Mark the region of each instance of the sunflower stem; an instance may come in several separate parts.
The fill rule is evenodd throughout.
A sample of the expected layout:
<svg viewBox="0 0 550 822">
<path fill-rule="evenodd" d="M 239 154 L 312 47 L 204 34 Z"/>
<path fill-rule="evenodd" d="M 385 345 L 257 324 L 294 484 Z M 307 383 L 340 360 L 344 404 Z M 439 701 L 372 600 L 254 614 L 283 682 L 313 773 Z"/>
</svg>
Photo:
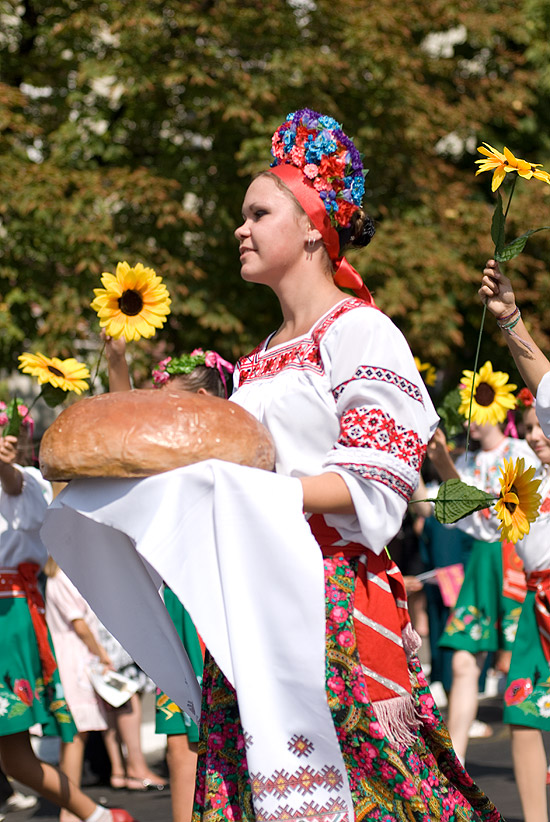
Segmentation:
<svg viewBox="0 0 550 822">
<path fill-rule="evenodd" d="M 474 367 L 474 375 L 472 381 L 472 386 L 470 396 L 466 442 L 465 459 L 467 465 L 470 434 L 471 420 L 472 409 L 477 371 L 482 337 L 483 330 L 487 309 L 487 304 L 484 302 L 480 328 L 478 338 Z"/>
<path fill-rule="evenodd" d="M 471 418 L 475 384 L 475 376 L 477 372 L 482 336 L 487 309 L 487 303 L 484 302 L 475 358 L 474 369 L 474 375 L 472 381 L 472 386 L 470 396 L 466 442 L 465 459 L 467 465 L 468 458 L 470 434 Z M 514 194 L 517 176 L 513 176 L 510 193 L 504 215 L 503 235 L 505 232 L 506 220 L 508 215 L 512 199 Z M 498 253 L 495 246 L 494 254 Z"/>
<path fill-rule="evenodd" d="M 98 358 L 96 365 L 95 372 L 90 382 L 90 386 L 89 390 L 92 395 L 94 392 L 94 385 L 99 373 L 99 369 L 103 354 L 105 350 L 106 342 L 104 339 Z"/>
</svg>

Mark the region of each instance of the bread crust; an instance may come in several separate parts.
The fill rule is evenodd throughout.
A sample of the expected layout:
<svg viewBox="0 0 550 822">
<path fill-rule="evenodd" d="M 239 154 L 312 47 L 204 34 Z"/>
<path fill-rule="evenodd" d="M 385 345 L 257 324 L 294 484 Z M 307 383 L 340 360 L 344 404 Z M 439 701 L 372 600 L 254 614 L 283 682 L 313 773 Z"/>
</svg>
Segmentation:
<svg viewBox="0 0 550 822">
<path fill-rule="evenodd" d="M 243 465 L 274 470 L 275 449 L 271 436 L 266 428 L 248 412 L 237 404 L 212 396 L 179 391 L 167 387 L 160 390 L 139 389 L 87 397 L 66 408 L 46 431 L 42 439 L 39 456 L 40 469 L 45 478 L 52 481 L 97 477 L 141 478 L 161 473 L 210 458 L 216 458 Z"/>
</svg>

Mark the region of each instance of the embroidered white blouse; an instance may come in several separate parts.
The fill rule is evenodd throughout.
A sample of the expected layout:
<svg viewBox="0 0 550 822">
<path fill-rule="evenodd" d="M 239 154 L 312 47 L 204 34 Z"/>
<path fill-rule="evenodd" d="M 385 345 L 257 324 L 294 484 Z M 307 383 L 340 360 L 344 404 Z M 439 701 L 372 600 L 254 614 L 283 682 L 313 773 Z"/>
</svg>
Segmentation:
<svg viewBox="0 0 550 822">
<path fill-rule="evenodd" d="M 379 553 L 399 529 L 409 500 L 418 483 L 419 472 L 429 439 L 437 426 L 438 418 L 405 339 L 389 318 L 380 311 L 355 298 L 347 298 L 332 308 L 303 336 L 268 349 L 269 338 L 238 362 L 234 376 L 235 392 L 231 399 L 256 416 L 271 431 L 276 447 L 276 471 L 287 476 L 297 477 L 335 471 L 344 478 L 353 499 L 356 515 L 325 515 L 326 522 L 337 529 L 344 540 L 360 543 Z"/>
<path fill-rule="evenodd" d="M 52 499 L 51 485 L 42 476 L 39 470 L 33 467 L 16 466 L 23 474 L 24 480 L 22 493 L 14 497 L 5 493 L 0 489 L 0 567 L 15 567 L 24 562 L 36 562 L 42 567 L 47 559 L 47 552 L 40 538 L 39 533 L 48 505 Z"/>
</svg>

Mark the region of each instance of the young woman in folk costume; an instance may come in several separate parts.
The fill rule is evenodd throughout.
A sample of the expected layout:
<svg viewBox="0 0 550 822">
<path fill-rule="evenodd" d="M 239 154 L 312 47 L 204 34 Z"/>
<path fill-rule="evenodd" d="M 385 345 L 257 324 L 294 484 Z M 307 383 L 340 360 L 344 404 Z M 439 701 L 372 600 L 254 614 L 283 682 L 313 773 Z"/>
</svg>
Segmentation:
<svg viewBox="0 0 550 822">
<path fill-rule="evenodd" d="M 0 437 L 0 756 L 3 770 L 47 799 L 87 822 L 132 822 L 132 816 L 122 809 L 109 810 L 98 805 L 83 793 L 58 769 L 39 760 L 35 755 L 30 741 L 29 728 L 37 723 L 42 725 L 44 734 L 58 736 L 68 743 L 77 731 L 64 698 L 52 645 L 44 618 L 44 602 L 38 586 L 38 574 L 48 557 L 38 534 L 50 499 L 51 488 L 37 469 L 16 465 L 17 437 Z"/>
<path fill-rule="evenodd" d="M 343 255 L 345 248 L 366 246 L 375 231 L 372 222 L 361 209 L 364 174 L 358 150 L 333 119 L 303 109 L 289 116 L 273 136 L 274 163 L 251 182 L 243 203 L 243 223 L 236 231 L 243 279 L 271 287 L 281 303 L 282 326 L 236 365 L 233 398 L 266 425 L 276 442 L 276 472 L 301 478 L 304 510 L 324 558 L 326 603 L 326 696 L 347 772 L 356 820 L 500 819 L 493 805 L 473 783 L 458 761 L 416 659 L 417 639 L 410 625 L 402 576 L 383 548 L 398 530 L 417 481 L 426 446 L 438 421 L 405 339 L 389 319 L 377 309 L 365 285 Z M 304 803 L 300 811 L 288 810 L 288 818 L 341 819 L 343 814 L 329 804 L 321 808 L 308 803 L 309 783 L 326 777 L 307 768 L 308 740 L 295 740 L 305 763 L 294 775 L 284 772 L 269 777 L 248 773 L 246 747 L 254 742 L 242 732 L 236 695 L 214 660 L 206 655 L 194 820 L 255 819 L 254 802 L 268 794 L 284 803 L 298 790 Z M 350 297 L 342 288 L 352 288 L 358 296 Z M 299 691 L 299 680 L 286 686 Z"/>
<path fill-rule="evenodd" d="M 189 822 L 192 813 L 199 733 L 197 725 L 163 692 L 158 689 L 156 699 L 156 733 L 167 735 L 167 760 L 169 771 L 173 822 Z M 160 361 L 152 373 L 154 387 L 159 389 L 166 388 L 227 398 L 233 366 L 215 352 L 196 349 L 190 354 L 184 354 L 179 357 L 168 357 Z M 183 643 L 198 681 L 202 683 L 204 646 L 188 613 L 171 589 L 165 585 L 163 592 L 165 605 Z M 125 342 L 122 337 L 116 340 L 105 336 L 109 375 L 109 387 L 111 391 L 131 390 L 131 382 L 125 354 Z"/>
</svg>

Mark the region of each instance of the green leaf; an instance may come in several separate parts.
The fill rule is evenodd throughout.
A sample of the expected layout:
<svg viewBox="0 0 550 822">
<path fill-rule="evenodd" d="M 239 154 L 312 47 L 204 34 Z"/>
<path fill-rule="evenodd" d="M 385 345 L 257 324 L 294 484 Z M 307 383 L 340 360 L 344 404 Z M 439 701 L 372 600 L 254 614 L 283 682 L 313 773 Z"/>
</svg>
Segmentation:
<svg viewBox="0 0 550 822">
<path fill-rule="evenodd" d="M 17 398 L 13 398 L 10 402 L 6 410 L 8 418 L 8 422 L 3 431 L 3 436 L 18 436 L 20 431 L 22 420 L 23 419 L 18 409 L 18 402 Z"/>
<path fill-rule="evenodd" d="M 64 402 L 67 396 L 67 392 L 62 389 L 54 387 L 50 384 L 45 384 L 41 391 L 41 396 L 49 407 L 53 408 Z"/>
<path fill-rule="evenodd" d="M 464 416 L 457 411 L 461 402 L 460 391 L 458 387 L 449 392 L 445 397 L 441 405 L 437 408 L 437 412 L 441 420 L 442 425 L 445 431 L 447 438 L 453 438 L 464 432 Z"/>
<path fill-rule="evenodd" d="M 550 226 L 544 226 L 539 228 L 530 230 L 517 238 L 505 246 L 499 251 L 495 253 L 495 259 L 500 262 L 507 262 L 519 255 L 523 250 L 529 237 L 533 234 L 543 230 L 550 229 Z"/>
<path fill-rule="evenodd" d="M 501 192 L 497 192 L 497 200 L 494 211 L 491 226 L 491 236 L 495 246 L 495 257 L 498 259 L 497 255 L 501 252 L 504 245 L 505 229 L 505 219 L 503 211 Z"/>
<path fill-rule="evenodd" d="M 477 511 L 490 507 L 495 502 L 495 496 L 467 484 L 458 479 L 453 479 L 443 482 L 439 489 L 435 504 L 435 517 L 440 523 L 451 524 Z"/>
</svg>

